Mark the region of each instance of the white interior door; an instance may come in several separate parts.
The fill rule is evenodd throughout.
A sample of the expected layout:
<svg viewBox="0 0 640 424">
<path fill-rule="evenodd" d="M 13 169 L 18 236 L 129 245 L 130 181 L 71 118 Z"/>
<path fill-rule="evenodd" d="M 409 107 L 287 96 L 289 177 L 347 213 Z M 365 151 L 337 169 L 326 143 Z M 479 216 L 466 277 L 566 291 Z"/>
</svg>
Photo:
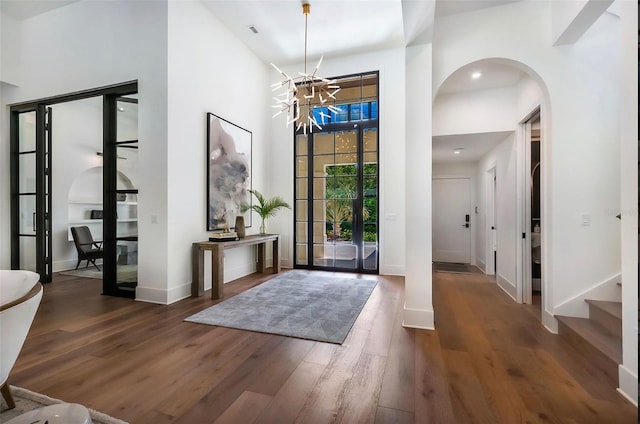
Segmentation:
<svg viewBox="0 0 640 424">
<path fill-rule="evenodd" d="M 470 182 L 468 178 L 433 179 L 433 261 L 438 262 L 447 262 L 470 263 L 471 230 L 470 213 Z"/>
</svg>

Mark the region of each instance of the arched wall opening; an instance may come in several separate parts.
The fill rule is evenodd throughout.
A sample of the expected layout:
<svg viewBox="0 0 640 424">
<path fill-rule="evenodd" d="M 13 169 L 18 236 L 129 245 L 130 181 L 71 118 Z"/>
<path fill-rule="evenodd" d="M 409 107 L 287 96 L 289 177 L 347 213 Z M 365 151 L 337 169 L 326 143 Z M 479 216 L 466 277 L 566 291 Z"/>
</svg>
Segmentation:
<svg viewBox="0 0 640 424">
<path fill-rule="evenodd" d="M 550 310 L 550 289 L 544 285 L 548 280 L 544 275 L 548 263 L 532 264 L 532 251 L 535 246 L 540 258 L 548 258 L 547 247 L 540 241 L 544 236 L 549 216 L 545 213 L 550 199 L 551 187 L 546 174 L 551 167 L 550 102 L 547 86 L 537 72 L 521 62 L 504 58 L 486 58 L 463 64 L 448 72 L 445 77 L 434 82 L 432 128 L 433 236 L 432 258 L 434 262 L 467 262 L 479 268 L 488 275 L 494 275 L 498 285 L 517 302 L 540 303 Z M 531 171 L 538 161 L 540 191 L 536 200 L 531 194 Z M 436 185 L 469 186 L 468 199 L 464 199 L 464 190 L 449 190 L 439 194 Z M 532 223 L 532 204 L 539 208 L 537 234 Z M 465 211 L 450 211 L 448 204 L 469 205 Z M 532 120 L 536 117 L 533 132 L 542 142 L 532 144 Z M 541 283 L 532 287 L 532 275 L 536 275 Z M 541 149 L 532 159 L 532 146 Z M 460 219 L 446 219 L 453 214 Z"/>
</svg>

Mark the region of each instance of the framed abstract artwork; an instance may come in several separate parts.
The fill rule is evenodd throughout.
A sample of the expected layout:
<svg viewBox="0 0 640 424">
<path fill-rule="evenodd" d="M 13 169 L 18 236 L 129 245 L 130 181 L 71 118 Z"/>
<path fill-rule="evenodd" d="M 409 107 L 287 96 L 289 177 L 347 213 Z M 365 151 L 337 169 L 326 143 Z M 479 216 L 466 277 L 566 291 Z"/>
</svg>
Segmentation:
<svg viewBox="0 0 640 424">
<path fill-rule="evenodd" d="M 252 132 L 230 122 L 212 113 L 207 113 L 207 231 L 211 231 L 234 227 L 236 215 L 244 215 L 245 226 L 251 226 L 251 209 L 243 214 L 240 210 L 242 204 L 245 203 L 251 206 L 251 196 L 249 191 L 252 187 L 251 173 L 252 157 Z"/>
</svg>

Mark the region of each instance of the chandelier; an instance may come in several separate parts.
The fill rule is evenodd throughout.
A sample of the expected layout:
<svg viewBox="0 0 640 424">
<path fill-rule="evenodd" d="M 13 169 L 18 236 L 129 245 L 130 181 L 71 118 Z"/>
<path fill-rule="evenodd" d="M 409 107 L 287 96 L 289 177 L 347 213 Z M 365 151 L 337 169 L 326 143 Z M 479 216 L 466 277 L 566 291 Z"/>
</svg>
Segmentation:
<svg viewBox="0 0 640 424">
<path fill-rule="evenodd" d="M 279 110 L 273 115 L 273 119 L 285 111 L 287 115 L 287 127 L 293 124 L 297 132 L 301 127 L 304 133 L 313 132 L 314 125 L 319 131 L 330 116 L 324 110 L 336 113 L 341 111 L 332 104 L 327 102 L 336 100 L 335 94 L 341 89 L 335 80 L 330 80 L 316 75 L 323 60 L 322 56 L 311 74 L 307 73 L 307 19 L 310 12 L 310 4 L 305 2 L 302 5 L 305 22 L 304 72 L 300 72 L 298 77 L 291 77 L 272 63 L 273 68 L 282 75 L 282 80 L 271 85 L 273 91 L 284 90 L 274 98 L 275 103 L 273 107 Z M 314 107 L 320 107 L 317 118 L 314 114 Z"/>
</svg>

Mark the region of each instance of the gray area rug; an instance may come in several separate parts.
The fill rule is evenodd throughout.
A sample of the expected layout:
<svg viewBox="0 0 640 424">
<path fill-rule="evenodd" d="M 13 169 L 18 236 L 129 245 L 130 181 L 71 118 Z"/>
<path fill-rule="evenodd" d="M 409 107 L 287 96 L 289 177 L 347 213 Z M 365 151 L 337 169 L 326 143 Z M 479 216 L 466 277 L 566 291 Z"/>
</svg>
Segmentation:
<svg viewBox="0 0 640 424">
<path fill-rule="evenodd" d="M 185 319 L 185 321 L 281 335 L 339 344 L 343 343 L 351 328 L 377 283 L 375 279 L 328 275 L 311 271 L 289 271 Z"/>
<path fill-rule="evenodd" d="M 27 412 L 54 404 L 63 403 L 63 401 L 56 399 L 19 387 L 11 386 L 11 390 L 16 406 L 14 409 L 7 409 L 7 405 L 2 398 L 0 410 L 0 423 L 4 423 Z M 126 422 L 112 417 L 103 413 L 87 408 L 93 424 L 127 424 Z"/>
</svg>

